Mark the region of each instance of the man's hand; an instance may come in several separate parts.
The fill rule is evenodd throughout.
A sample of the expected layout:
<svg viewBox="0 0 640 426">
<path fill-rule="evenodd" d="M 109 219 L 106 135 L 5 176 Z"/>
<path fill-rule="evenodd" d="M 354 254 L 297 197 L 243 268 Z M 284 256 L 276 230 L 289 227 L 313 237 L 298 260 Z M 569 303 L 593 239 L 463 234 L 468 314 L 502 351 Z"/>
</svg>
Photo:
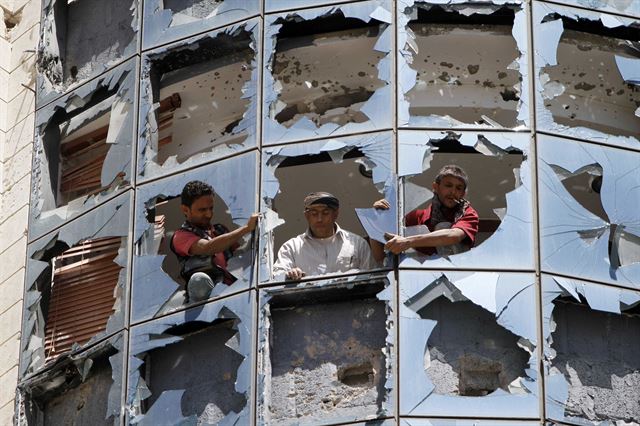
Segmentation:
<svg viewBox="0 0 640 426">
<path fill-rule="evenodd" d="M 288 271 L 287 270 L 286 276 L 288 279 L 295 280 L 299 280 L 303 278 L 306 274 L 299 268 L 294 268 Z"/>
<path fill-rule="evenodd" d="M 260 215 L 259 213 L 255 213 L 250 216 L 250 217 L 247 222 L 247 228 L 248 232 L 252 232 L 256 229 L 258 221 Z"/>
<path fill-rule="evenodd" d="M 384 246 L 385 249 L 390 251 L 394 254 L 399 254 L 405 251 L 410 248 L 410 244 L 408 239 L 395 234 L 385 233 L 385 237 L 388 241 Z"/>
<path fill-rule="evenodd" d="M 380 210 L 387 210 L 391 208 L 391 206 L 389 202 L 385 199 L 382 199 L 378 200 L 373 203 L 373 207 Z"/>
</svg>

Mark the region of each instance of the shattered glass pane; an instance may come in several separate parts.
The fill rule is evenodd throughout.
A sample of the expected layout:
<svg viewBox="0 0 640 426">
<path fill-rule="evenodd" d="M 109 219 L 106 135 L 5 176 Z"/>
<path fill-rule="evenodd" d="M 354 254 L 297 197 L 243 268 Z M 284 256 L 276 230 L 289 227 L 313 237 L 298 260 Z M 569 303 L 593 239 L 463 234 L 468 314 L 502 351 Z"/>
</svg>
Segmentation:
<svg viewBox="0 0 640 426">
<path fill-rule="evenodd" d="M 249 17 L 258 13 L 260 9 L 259 0 L 147 0 L 144 5 L 143 49 L 145 49 L 176 40 L 187 36 L 205 31 Z"/>
<path fill-rule="evenodd" d="M 536 70 L 540 84 L 538 93 L 537 110 L 539 128 L 585 139 L 598 141 L 615 145 L 623 145 L 637 148 L 640 131 L 640 118 L 637 110 L 640 103 L 639 83 L 627 77 L 627 69 L 622 66 L 625 61 L 630 61 L 636 69 L 640 60 L 637 34 L 640 22 L 625 18 L 618 18 L 569 8 L 535 5 L 535 23 L 541 27 L 536 33 L 537 55 Z"/>
<path fill-rule="evenodd" d="M 609 12 L 620 13 L 640 17 L 640 3 L 634 0 L 559 0 L 556 2 L 566 4 L 579 6 L 591 9 L 598 9 Z"/>
<path fill-rule="evenodd" d="M 640 330 L 640 321 L 638 317 L 640 302 L 640 293 L 559 277 L 544 275 L 543 280 L 543 295 L 545 320 L 544 327 L 544 336 L 546 340 L 545 361 L 547 365 L 546 394 L 548 414 L 552 419 L 580 424 L 589 424 L 606 421 L 632 424 L 640 421 L 640 341 L 636 338 Z"/>
<path fill-rule="evenodd" d="M 400 257 L 401 266 L 425 266 L 432 267 L 453 266 L 467 266 L 485 269 L 507 264 L 512 268 L 530 269 L 532 265 L 532 254 L 531 250 L 532 232 L 529 150 L 529 136 L 510 133 L 490 133 L 482 134 L 466 132 L 456 133 L 451 132 L 401 131 L 399 135 L 398 155 L 399 159 L 399 175 L 403 177 L 404 206 L 403 217 L 411 212 L 429 207 L 434 195 L 431 191 L 432 183 L 442 166 L 452 163 L 463 168 L 469 177 L 469 188 L 465 198 L 478 213 L 479 221 L 475 244 L 469 251 L 456 254 L 442 255 L 418 252 L 412 249 Z M 404 235 L 412 235 L 413 229 L 405 224 Z M 428 230 L 418 230 L 418 234 L 424 234 Z"/>
<path fill-rule="evenodd" d="M 391 312 L 390 304 L 379 292 L 387 286 L 387 281 L 353 281 L 349 283 L 318 283 L 315 287 L 298 290 L 279 288 L 267 290 L 261 298 L 262 326 L 267 334 L 259 348 L 265 367 L 260 383 L 269 382 L 269 386 L 261 393 L 259 419 L 269 419 L 270 424 L 326 423 L 347 422 L 384 415 L 389 408 L 389 388 L 392 375 L 389 368 L 392 340 L 391 329 L 387 319 Z"/>
<path fill-rule="evenodd" d="M 136 226 L 134 237 L 137 247 L 132 288 L 132 308 L 131 319 L 135 322 L 185 307 L 185 282 L 180 276 L 180 270 L 176 255 L 168 248 L 172 235 L 184 223 L 184 216 L 180 208 L 180 195 L 187 182 L 199 180 L 211 185 L 216 195 L 214 201 L 213 224 L 220 223 L 230 230 L 246 224 L 249 217 L 257 210 L 255 202 L 256 152 L 251 152 L 227 159 L 138 187 L 136 213 Z M 223 284 L 216 285 L 209 297 L 214 298 L 244 290 L 250 285 L 252 277 L 252 264 L 256 248 L 254 239 L 250 233 L 244 236 L 227 261 L 227 270 L 236 280 L 229 285 Z"/>
<path fill-rule="evenodd" d="M 536 417 L 538 412 L 536 370 L 535 278 L 533 274 L 516 273 L 400 271 L 400 327 L 403 331 L 400 336 L 400 351 L 401 415 L 521 417 Z"/>
<path fill-rule="evenodd" d="M 45 366 L 50 367 L 61 354 L 73 354 L 120 329 L 124 324 L 125 292 L 129 266 L 129 252 L 130 192 L 115 198 L 96 209 L 78 218 L 28 246 L 25 305 L 23 329 L 21 375 L 30 374 L 41 369 Z"/>
<path fill-rule="evenodd" d="M 637 166 L 640 160 L 640 155 L 625 150 L 569 141 L 549 136 L 539 136 L 539 184 L 542 267 L 550 271 L 637 288 L 640 277 L 640 256 L 637 251 L 640 244 L 640 216 L 635 206 L 640 198 L 639 191 L 640 172 Z M 574 261 L 566 262 L 569 255 Z"/>
<path fill-rule="evenodd" d="M 127 401 L 131 424 L 240 424 L 248 424 L 250 412 L 248 403 L 251 387 L 251 338 L 253 303 L 251 293 L 245 293 L 169 316 L 132 328 Z"/>
<path fill-rule="evenodd" d="M 37 63 L 38 72 L 38 104 L 43 105 L 78 82 L 85 81 L 132 54 L 136 51 L 138 26 L 137 13 L 137 3 L 130 0 L 116 0 L 108 2 L 97 0 L 70 1 L 64 0 L 44 0 L 43 5 L 43 24 L 41 30 L 41 38 Z"/>
<path fill-rule="evenodd" d="M 524 124 L 523 116 L 518 113 L 522 94 L 520 67 L 521 53 L 518 49 L 524 42 L 515 38 L 519 34 L 513 30 L 516 19 L 520 23 L 524 11 L 518 8 L 497 5 L 469 7 L 467 3 L 455 3 L 447 6 L 424 3 L 410 7 L 406 5 L 402 20 L 408 22 L 400 39 L 406 41 L 400 56 L 402 74 L 400 78 L 403 95 L 399 94 L 401 124 L 412 126 L 453 126 L 474 125 L 512 128 Z M 405 121 L 404 113 L 409 115 Z"/>
<path fill-rule="evenodd" d="M 19 389 L 24 395 L 27 414 L 23 420 L 28 424 L 70 424 L 117 425 L 121 424 L 120 411 L 120 397 L 123 391 L 122 380 L 122 372 L 124 357 L 123 347 L 127 343 L 122 333 L 83 352 L 61 360 L 48 372 L 23 381 Z"/>
<path fill-rule="evenodd" d="M 140 112 L 141 122 L 139 148 L 144 154 L 139 160 L 139 173 L 146 178 L 164 174 L 172 170 L 180 169 L 244 149 L 255 143 L 256 93 L 258 72 L 256 58 L 257 20 L 248 24 L 238 25 L 157 50 L 145 57 L 143 68 L 142 106 Z"/>
<path fill-rule="evenodd" d="M 361 225 L 362 216 L 355 209 L 371 209 L 373 202 L 384 197 L 390 198 L 395 197 L 395 185 L 391 170 L 390 133 L 333 139 L 266 149 L 263 154 L 262 212 L 266 212 L 261 228 L 261 281 L 284 279 L 284 271 L 273 271 L 272 267 L 276 261 L 278 251 L 284 242 L 305 232 L 308 227 L 303 211 L 303 200 L 308 193 L 320 191 L 329 192 L 340 200 L 340 212 L 337 222 L 341 228 L 363 237 L 375 226 Z M 392 221 L 378 218 L 382 223 L 389 223 L 392 227 L 384 230 L 388 232 L 396 232 L 395 207 L 387 212 Z M 348 272 L 343 267 L 339 272 Z"/>
<path fill-rule="evenodd" d="M 136 63 L 132 60 L 99 78 L 77 89 L 68 95 L 40 110 L 36 117 L 36 131 L 33 167 L 31 215 L 32 221 L 28 235 L 33 239 L 103 202 L 128 184 L 131 178 L 132 151 L 131 140 L 134 129 L 134 117 L 133 108 L 135 97 Z"/>
<path fill-rule="evenodd" d="M 309 9 L 282 15 L 270 15 L 267 21 L 267 39 L 272 40 L 265 47 L 266 66 L 271 72 L 264 75 L 265 102 L 264 106 L 265 130 L 265 140 L 270 143 L 349 132 L 383 128 L 390 125 L 388 110 L 390 103 L 390 21 L 390 8 L 387 1 L 380 0 L 345 5 L 335 8 Z"/>
</svg>

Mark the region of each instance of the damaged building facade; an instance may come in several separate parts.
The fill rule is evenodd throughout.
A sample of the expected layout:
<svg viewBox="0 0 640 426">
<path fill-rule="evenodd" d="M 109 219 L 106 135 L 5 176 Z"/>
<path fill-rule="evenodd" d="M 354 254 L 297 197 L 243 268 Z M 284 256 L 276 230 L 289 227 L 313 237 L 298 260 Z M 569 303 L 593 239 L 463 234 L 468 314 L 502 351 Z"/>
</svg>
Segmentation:
<svg viewBox="0 0 640 426">
<path fill-rule="evenodd" d="M 640 424 L 640 2 L 633 0 L 144 0 L 33 0 L 0 2 L 4 16 L 0 63 L 7 88 L 1 108 L 0 329 L 0 424 L 281 425 L 314 424 L 413 426 L 440 425 Z M 428 256 L 411 250 L 397 256 L 389 255 L 373 269 L 309 276 L 294 282 L 273 269 L 280 246 L 306 229 L 302 200 L 311 191 L 328 191 L 340 198 L 339 226 L 369 239 L 385 243 L 385 233 L 411 235 L 404 215 L 430 204 L 432 183 L 440 167 L 457 163 L 470 175 L 467 197 L 481 218 L 474 248 L 460 254 Z M 216 285 L 206 301 L 189 301 L 170 241 L 184 220 L 179 204 L 183 186 L 194 179 L 209 183 L 215 191 L 213 221 L 234 230 L 259 211 L 259 226 L 228 254 L 229 283 Z M 392 208 L 377 211 L 372 204 L 384 197 Z"/>
</svg>

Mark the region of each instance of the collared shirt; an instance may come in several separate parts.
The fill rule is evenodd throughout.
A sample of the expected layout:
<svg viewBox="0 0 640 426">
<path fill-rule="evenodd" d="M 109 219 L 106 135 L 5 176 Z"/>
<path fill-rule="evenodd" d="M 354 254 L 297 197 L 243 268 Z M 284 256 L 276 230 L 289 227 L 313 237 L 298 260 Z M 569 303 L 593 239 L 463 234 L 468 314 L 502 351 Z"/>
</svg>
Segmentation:
<svg viewBox="0 0 640 426">
<path fill-rule="evenodd" d="M 273 270 L 275 275 L 285 273 L 294 268 L 299 268 L 308 276 L 344 272 L 355 270 L 366 270 L 378 267 L 372 256 L 369 245 L 362 237 L 342 229 L 336 223 L 336 231 L 333 236 L 326 238 L 314 238 L 308 230 L 284 243 L 278 252 L 278 258 L 274 265 Z"/>
</svg>

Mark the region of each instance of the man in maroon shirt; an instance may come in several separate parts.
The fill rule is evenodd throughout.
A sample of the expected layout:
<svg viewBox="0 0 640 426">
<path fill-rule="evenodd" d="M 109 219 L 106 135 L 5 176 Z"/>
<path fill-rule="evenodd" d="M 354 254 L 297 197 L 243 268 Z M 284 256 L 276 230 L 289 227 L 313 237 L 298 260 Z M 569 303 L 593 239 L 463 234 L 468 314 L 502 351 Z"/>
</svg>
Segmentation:
<svg viewBox="0 0 640 426">
<path fill-rule="evenodd" d="M 386 234 L 388 241 L 383 247 L 381 243 L 372 242 L 372 250 L 376 260 L 381 261 L 384 257 L 383 248 L 397 254 L 411 248 L 427 255 L 439 254 L 445 256 L 459 253 L 468 250 L 474 245 L 479 223 L 478 214 L 464 197 L 466 193 L 468 181 L 466 173 L 459 167 L 455 165 L 447 165 L 440 170 L 432 185 L 434 196 L 431 204 L 427 209 L 415 210 L 405 216 L 405 227 L 426 225 L 430 232 L 403 237 L 398 235 Z M 375 202 L 373 206 L 379 209 L 390 209 L 390 204 L 383 199 Z"/>
<path fill-rule="evenodd" d="M 227 261 L 241 238 L 255 229 L 259 214 L 253 214 L 249 219 L 247 224 L 229 232 L 224 226 L 217 224 L 212 226 L 214 199 L 214 193 L 211 186 L 201 181 L 191 181 L 184 186 L 181 196 L 181 209 L 186 219 L 182 226 L 173 235 L 170 245 L 171 249 L 177 256 L 181 267 L 181 275 L 186 282 L 186 302 L 195 302 L 208 299 L 214 286 L 218 283 L 222 282 L 228 285 L 232 284 L 236 279 L 227 271 Z"/>
</svg>

